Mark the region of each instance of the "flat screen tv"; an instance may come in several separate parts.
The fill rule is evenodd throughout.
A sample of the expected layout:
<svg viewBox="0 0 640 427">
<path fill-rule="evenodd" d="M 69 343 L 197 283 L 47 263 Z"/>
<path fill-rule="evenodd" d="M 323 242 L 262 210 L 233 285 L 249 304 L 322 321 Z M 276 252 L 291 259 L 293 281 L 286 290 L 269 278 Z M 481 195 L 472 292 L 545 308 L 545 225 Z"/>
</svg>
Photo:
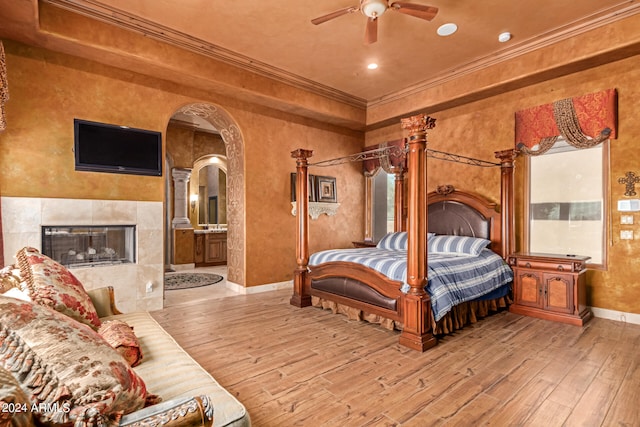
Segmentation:
<svg viewBox="0 0 640 427">
<path fill-rule="evenodd" d="M 132 128 L 77 119 L 74 119 L 74 139 L 75 169 L 79 171 L 87 171 L 117 173 L 156 176 L 162 176 L 162 137 L 160 132 Z"/>
</svg>

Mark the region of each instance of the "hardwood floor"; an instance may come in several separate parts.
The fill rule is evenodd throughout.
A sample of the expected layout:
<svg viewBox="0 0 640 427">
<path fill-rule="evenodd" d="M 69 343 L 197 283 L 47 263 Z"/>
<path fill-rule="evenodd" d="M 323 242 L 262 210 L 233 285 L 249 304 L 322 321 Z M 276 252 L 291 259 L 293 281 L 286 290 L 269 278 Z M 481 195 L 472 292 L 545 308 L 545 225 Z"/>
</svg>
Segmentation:
<svg viewBox="0 0 640 427">
<path fill-rule="evenodd" d="M 317 308 L 299 309 L 289 305 L 290 290 L 190 302 L 169 307 L 152 314 L 196 360 L 247 407 L 254 426 L 508 426 L 640 426 L 640 412 L 637 405 L 640 400 L 640 326 L 595 318 L 583 328 L 502 312 L 441 340 L 438 346 L 422 354 L 397 345 L 398 334 L 367 323 L 356 322 Z"/>
</svg>

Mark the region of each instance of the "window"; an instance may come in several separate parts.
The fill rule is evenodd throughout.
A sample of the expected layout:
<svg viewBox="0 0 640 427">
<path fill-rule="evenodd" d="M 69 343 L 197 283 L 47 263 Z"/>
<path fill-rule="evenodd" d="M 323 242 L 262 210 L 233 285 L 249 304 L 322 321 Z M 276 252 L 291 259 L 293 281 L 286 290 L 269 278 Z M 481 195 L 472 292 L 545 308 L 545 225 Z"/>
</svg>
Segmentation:
<svg viewBox="0 0 640 427">
<path fill-rule="evenodd" d="M 373 228 L 372 232 L 373 240 L 377 242 L 386 234 L 394 231 L 394 217 L 395 195 L 395 176 L 392 174 L 388 174 L 381 169 L 373 178 L 372 193 L 372 222 Z"/>
<path fill-rule="evenodd" d="M 608 142 L 603 143 L 587 149 L 577 149 L 569 145 L 563 140 L 558 140 L 552 149 L 546 153 L 538 156 L 527 156 L 529 186 L 528 184 L 527 226 L 528 246 L 530 252 L 557 254 L 569 254 L 590 256 L 589 264 L 604 265 L 606 258 L 606 211 L 605 188 L 607 172 Z"/>
</svg>

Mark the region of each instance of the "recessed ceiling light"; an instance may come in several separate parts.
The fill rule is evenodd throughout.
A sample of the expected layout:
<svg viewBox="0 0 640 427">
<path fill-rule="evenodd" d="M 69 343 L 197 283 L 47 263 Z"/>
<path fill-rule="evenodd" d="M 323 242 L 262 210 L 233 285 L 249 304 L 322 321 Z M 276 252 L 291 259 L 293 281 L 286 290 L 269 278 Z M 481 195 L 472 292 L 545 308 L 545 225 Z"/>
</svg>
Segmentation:
<svg viewBox="0 0 640 427">
<path fill-rule="evenodd" d="M 376 63 L 371 63 L 367 65 L 367 68 L 370 70 L 374 70 L 378 68 L 378 64 Z"/>
<path fill-rule="evenodd" d="M 512 37 L 511 33 L 507 32 L 502 32 L 504 33 L 499 34 L 498 38 L 499 42 L 504 43 L 510 40 Z"/>
<path fill-rule="evenodd" d="M 452 23 L 448 23 L 441 25 L 437 30 L 437 34 L 441 36 L 448 36 L 456 32 L 458 28 L 456 24 Z"/>
</svg>

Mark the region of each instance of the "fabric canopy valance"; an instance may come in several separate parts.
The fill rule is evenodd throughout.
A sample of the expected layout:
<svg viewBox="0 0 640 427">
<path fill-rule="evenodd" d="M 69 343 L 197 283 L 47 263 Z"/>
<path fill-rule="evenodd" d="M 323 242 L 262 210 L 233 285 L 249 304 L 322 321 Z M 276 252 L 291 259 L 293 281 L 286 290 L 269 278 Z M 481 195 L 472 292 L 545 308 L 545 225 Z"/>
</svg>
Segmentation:
<svg viewBox="0 0 640 427">
<path fill-rule="evenodd" d="M 542 154 L 552 147 L 560 135 L 570 144 L 578 148 L 587 148 L 598 144 L 608 139 L 617 138 L 616 128 L 617 122 L 617 94 L 615 88 L 573 98 L 565 99 L 516 112 L 515 117 L 515 143 L 518 150 L 526 154 Z"/>
<path fill-rule="evenodd" d="M 2 42 L 0 40 L 0 132 L 6 129 L 5 107 L 5 103 L 8 101 L 9 97 L 6 66 L 6 63 L 4 49 Z"/>
<path fill-rule="evenodd" d="M 397 171 L 406 171 L 405 139 L 390 141 L 375 145 L 366 147 L 363 152 L 365 156 L 363 162 L 363 171 L 366 176 L 374 176 L 381 167 L 387 173 L 392 174 Z M 367 155 L 368 152 L 372 152 L 370 156 Z"/>
</svg>

